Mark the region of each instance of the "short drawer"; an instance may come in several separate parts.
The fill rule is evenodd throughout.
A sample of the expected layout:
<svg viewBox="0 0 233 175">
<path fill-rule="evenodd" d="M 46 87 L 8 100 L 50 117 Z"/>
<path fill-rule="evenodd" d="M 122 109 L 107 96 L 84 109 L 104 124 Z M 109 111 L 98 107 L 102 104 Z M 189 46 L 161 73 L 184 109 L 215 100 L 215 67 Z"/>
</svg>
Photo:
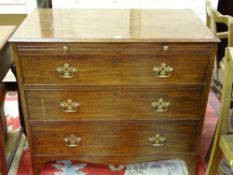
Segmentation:
<svg viewBox="0 0 233 175">
<path fill-rule="evenodd" d="M 134 55 L 120 55 L 118 56 L 114 55 L 110 56 L 104 55 L 65 55 L 61 56 L 55 55 L 50 56 L 32 55 L 27 55 L 20 57 L 21 70 L 24 84 L 40 84 L 73 85 L 148 85 L 190 84 L 205 84 L 209 57 L 202 55 L 160 55 L 156 56 Z"/>
<path fill-rule="evenodd" d="M 105 120 L 107 119 L 114 120 L 123 120 L 121 119 L 133 120 L 199 120 L 201 114 L 202 88 L 198 89 L 156 89 L 137 89 L 123 90 L 119 89 L 105 90 L 28 90 L 25 92 L 27 100 L 29 115 L 30 120 Z"/>
<path fill-rule="evenodd" d="M 31 122 L 32 152 L 33 150 L 34 155 L 60 155 L 93 156 L 116 155 L 139 155 L 143 156 L 160 153 L 161 154 L 191 154 L 195 152 L 195 143 L 197 136 L 197 123 L 193 122 L 161 122 L 145 121 L 141 122 L 119 121 L 109 122 L 104 122 L 46 122 Z"/>
<path fill-rule="evenodd" d="M 97 43 L 93 42 L 85 43 L 57 43 L 51 42 L 53 43 L 47 43 L 43 42 L 39 43 L 35 42 L 36 43 L 21 43 L 16 45 L 17 51 L 20 56 L 29 55 L 39 55 L 43 56 L 48 55 L 65 55 L 63 56 L 72 55 L 114 55 L 122 53 L 123 44 L 119 43 Z"/>
</svg>

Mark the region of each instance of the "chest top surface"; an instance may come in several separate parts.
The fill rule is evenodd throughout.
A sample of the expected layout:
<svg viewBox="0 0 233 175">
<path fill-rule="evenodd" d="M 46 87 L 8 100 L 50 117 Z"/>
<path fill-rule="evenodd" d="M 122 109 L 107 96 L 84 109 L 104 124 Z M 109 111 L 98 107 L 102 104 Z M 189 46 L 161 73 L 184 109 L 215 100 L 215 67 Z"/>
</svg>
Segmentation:
<svg viewBox="0 0 233 175">
<path fill-rule="evenodd" d="M 132 9 L 51 9 L 36 9 L 26 18 L 11 39 L 12 42 L 215 42 L 217 41 L 216 37 L 212 34 L 206 26 L 196 15 L 192 10 L 160 10 L 156 9 L 152 10 Z"/>
</svg>

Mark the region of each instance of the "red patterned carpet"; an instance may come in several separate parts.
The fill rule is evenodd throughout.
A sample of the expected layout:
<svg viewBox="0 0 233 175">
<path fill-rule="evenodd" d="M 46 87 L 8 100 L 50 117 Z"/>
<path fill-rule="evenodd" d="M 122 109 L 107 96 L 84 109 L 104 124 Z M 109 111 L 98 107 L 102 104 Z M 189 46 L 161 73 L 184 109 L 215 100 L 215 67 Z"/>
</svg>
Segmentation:
<svg viewBox="0 0 233 175">
<path fill-rule="evenodd" d="M 164 161 L 156 161 L 148 163 L 142 164 L 130 165 L 125 169 L 121 171 L 116 172 L 109 170 L 108 166 L 102 165 L 89 164 L 75 161 L 64 160 L 66 161 L 52 161 L 47 163 L 42 170 L 41 175 L 186 175 L 187 171 L 186 167 L 183 161 L 176 160 Z M 205 165 L 204 158 L 207 151 L 212 138 L 215 127 L 217 120 L 217 115 L 219 107 L 219 103 L 215 95 L 211 92 L 209 96 L 209 100 L 206 115 L 202 138 L 200 154 L 200 159 L 198 167 L 198 175 L 203 175 L 204 173 Z M 6 108 L 5 108 L 7 116 L 8 128 L 10 130 L 15 130 L 19 127 L 19 123 L 17 107 L 17 95 L 14 91 L 7 94 L 6 101 Z M 26 144 L 20 161 L 17 175 L 32 175 L 31 163 L 30 158 L 30 153 Z"/>
</svg>

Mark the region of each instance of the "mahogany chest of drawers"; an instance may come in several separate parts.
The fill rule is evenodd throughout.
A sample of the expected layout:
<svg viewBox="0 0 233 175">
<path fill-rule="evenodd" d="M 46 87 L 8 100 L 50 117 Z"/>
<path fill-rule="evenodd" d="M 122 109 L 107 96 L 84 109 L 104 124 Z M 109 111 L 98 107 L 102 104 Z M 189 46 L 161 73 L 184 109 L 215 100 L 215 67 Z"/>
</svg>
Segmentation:
<svg viewBox="0 0 233 175">
<path fill-rule="evenodd" d="M 217 40 L 208 29 L 191 10 L 87 10 L 64 10 L 36 10 L 31 13 L 17 30 L 11 39 L 15 60 L 19 85 L 30 149 L 32 157 L 34 174 L 39 174 L 41 167 L 46 161 L 60 159 L 76 159 L 82 161 L 115 165 L 162 159 L 182 159 L 186 161 L 191 175 L 196 175 L 196 161 L 205 113 Z"/>
</svg>

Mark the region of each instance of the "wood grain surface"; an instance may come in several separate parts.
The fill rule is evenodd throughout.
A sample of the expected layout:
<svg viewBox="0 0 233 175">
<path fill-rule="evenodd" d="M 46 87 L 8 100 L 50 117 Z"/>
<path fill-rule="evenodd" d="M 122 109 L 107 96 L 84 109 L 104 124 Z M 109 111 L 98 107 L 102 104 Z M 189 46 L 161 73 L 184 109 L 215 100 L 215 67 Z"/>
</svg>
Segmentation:
<svg viewBox="0 0 233 175">
<path fill-rule="evenodd" d="M 128 155 L 139 155 L 144 156 L 157 153 L 162 154 L 171 153 L 183 155 L 194 153 L 197 122 L 188 122 L 184 123 L 180 122 L 160 122 L 148 121 L 138 122 L 132 121 L 96 122 L 78 122 L 47 122 L 49 123 L 41 122 L 31 122 L 32 131 L 32 137 L 34 137 L 32 150 L 35 155 L 78 155 L 94 156 L 115 155 L 121 156 Z M 149 137 L 156 134 L 159 134 L 165 136 L 167 140 L 164 146 L 154 147 L 152 145 L 148 140 Z M 81 137 L 80 146 L 72 147 L 67 146 L 63 139 L 66 137 L 72 134 Z"/>
<path fill-rule="evenodd" d="M 23 22 L 11 39 L 12 42 L 38 42 L 42 41 L 59 42 L 107 42 L 120 42 L 124 41 L 131 42 L 141 42 L 143 41 L 154 42 L 216 42 L 217 40 L 215 36 L 205 27 L 203 22 L 190 10 L 150 10 L 122 9 L 124 10 L 116 9 L 54 9 L 52 10 L 44 9 L 34 10 Z"/>
<path fill-rule="evenodd" d="M 24 84 L 45 84 L 68 85 L 159 85 L 164 84 L 168 85 L 175 84 L 206 84 L 206 76 L 209 57 L 206 55 L 195 55 L 195 52 L 191 55 L 183 55 L 181 50 L 179 55 L 153 55 L 155 56 L 147 55 L 125 55 L 121 54 L 117 55 L 102 55 L 102 51 L 95 55 L 62 55 L 50 56 L 40 55 L 34 56 L 33 54 L 22 56 L 21 64 L 23 77 L 24 77 Z M 66 63 L 74 66 L 79 70 L 74 75 L 74 77 L 69 79 L 60 78 L 60 74 L 55 70 Z M 153 68 L 162 64 L 162 62 L 174 68 L 171 77 L 167 78 L 158 78 L 153 70 Z M 189 66 L 191 62 L 192 66 Z"/>
<path fill-rule="evenodd" d="M 20 90 L 30 148 L 32 153 L 33 170 L 35 175 L 38 175 L 42 166 L 46 161 L 64 159 L 75 159 L 89 162 L 121 164 L 163 159 L 179 158 L 186 161 L 191 175 L 196 175 L 196 166 L 210 83 L 216 47 L 218 40 L 192 11 L 188 10 L 95 10 L 46 9 L 33 11 L 22 24 L 11 39 L 13 47 Z M 57 68 L 66 63 L 75 66 L 78 70 L 71 79 L 63 79 L 57 71 Z M 158 78 L 153 70 L 155 66 L 160 65 L 164 63 L 173 68 L 172 76 L 165 78 Z M 68 99 L 76 100 L 80 105 L 75 113 L 65 113 L 59 104 Z M 159 134 L 167 136 L 167 143 L 162 147 L 152 147 L 147 139 L 154 134 Z M 170 101 L 170 105 L 167 111 L 163 113 L 159 113 L 150 105 L 159 98 Z M 82 138 L 79 147 L 71 148 L 64 143 L 64 138 L 72 134 Z"/>
<path fill-rule="evenodd" d="M 73 90 L 42 90 L 26 91 L 26 96 L 28 105 L 29 116 L 30 120 L 53 121 L 62 121 L 99 120 L 103 121 L 108 120 L 177 120 L 200 120 L 202 107 L 200 103 L 202 100 L 202 88 L 189 90 L 183 89 L 170 90 L 172 89 L 155 89 L 150 90 L 146 89 L 142 90 Z M 65 101 L 68 99 L 72 99 L 80 104 L 76 112 L 70 113 L 63 112 L 63 108 L 60 107 L 60 103 Z M 166 101 L 170 101 L 170 105 L 166 112 L 158 112 L 150 105 L 160 98 L 162 98 Z"/>
</svg>

